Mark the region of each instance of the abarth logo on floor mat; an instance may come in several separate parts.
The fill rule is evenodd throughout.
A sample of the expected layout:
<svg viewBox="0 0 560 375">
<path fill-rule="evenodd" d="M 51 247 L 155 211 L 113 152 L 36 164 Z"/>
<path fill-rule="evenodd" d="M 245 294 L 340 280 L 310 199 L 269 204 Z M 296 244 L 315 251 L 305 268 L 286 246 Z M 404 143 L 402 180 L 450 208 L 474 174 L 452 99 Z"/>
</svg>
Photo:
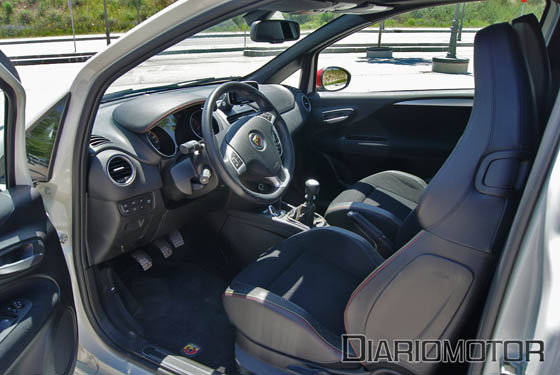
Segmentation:
<svg viewBox="0 0 560 375">
<path fill-rule="evenodd" d="M 193 343 L 190 343 L 183 347 L 183 354 L 184 354 L 190 357 L 197 355 L 200 351 L 201 350 L 200 346 L 197 345 Z"/>
</svg>

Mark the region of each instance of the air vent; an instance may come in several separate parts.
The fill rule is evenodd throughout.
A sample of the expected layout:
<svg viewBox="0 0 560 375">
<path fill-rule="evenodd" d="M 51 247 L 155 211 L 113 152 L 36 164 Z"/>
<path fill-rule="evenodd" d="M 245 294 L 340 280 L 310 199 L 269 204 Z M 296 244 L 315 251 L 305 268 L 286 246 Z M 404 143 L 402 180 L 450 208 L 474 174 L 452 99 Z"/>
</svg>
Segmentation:
<svg viewBox="0 0 560 375">
<path fill-rule="evenodd" d="M 105 144 L 110 143 L 110 140 L 104 137 L 96 135 L 92 135 L 90 138 L 90 143 L 89 141 L 90 146 L 95 147 L 101 146 L 101 145 Z"/>
<path fill-rule="evenodd" d="M 282 156 L 283 152 L 282 146 L 280 141 L 279 137 L 275 128 L 273 128 L 273 137 L 275 146 L 280 156 Z"/>
<path fill-rule="evenodd" d="M 303 96 L 302 99 L 302 103 L 305 109 L 309 112 L 311 112 L 312 106 L 311 108 L 311 103 L 308 97 L 307 96 Z"/>
<path fill-rule="evenodd" d="M 123 155 L 115 155 L 110 158 L 107 164 L 107 172 L 112 181 L 117 185 L 121 186 L 125 186 L 129 185 L 134 181 L 136 174 L 136 170 L 132 163 L 128 158 Z"/>
</svg>

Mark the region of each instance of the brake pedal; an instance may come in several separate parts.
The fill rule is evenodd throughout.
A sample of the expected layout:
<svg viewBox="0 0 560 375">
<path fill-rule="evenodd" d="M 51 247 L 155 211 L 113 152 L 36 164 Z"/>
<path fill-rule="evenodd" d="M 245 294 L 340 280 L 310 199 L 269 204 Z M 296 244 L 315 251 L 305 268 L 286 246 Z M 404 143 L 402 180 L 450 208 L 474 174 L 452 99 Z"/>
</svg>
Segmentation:
<svg viewBox="0 0 560 375">
<path fill-rule="evenodd" d="M 131 254 L 132 258 L 142 267 L 143 271 L 146 271 L 151 268 L 153 263 L 151 258 L 146 252 L 141 250 L 138 250 L 132 253 Z"/>
<path fill-rule="evenodd" d="M 170 233 L 169 234 L 169 239 L 172 244 L 174 248 L 178 248 L 183 246 L 185 243 L 185 242 L 182 235 L 179 230 L 175 230 Z"/>
<path fill-rule="evenodd" d="M 159 239 L 154 242 L 154 244 L 156 247 L 162 254 L 165 259 L 169 258 L 173 254 L 173 250 L 170 245 L 166 240 L 162 239 Z"/>
</svg>

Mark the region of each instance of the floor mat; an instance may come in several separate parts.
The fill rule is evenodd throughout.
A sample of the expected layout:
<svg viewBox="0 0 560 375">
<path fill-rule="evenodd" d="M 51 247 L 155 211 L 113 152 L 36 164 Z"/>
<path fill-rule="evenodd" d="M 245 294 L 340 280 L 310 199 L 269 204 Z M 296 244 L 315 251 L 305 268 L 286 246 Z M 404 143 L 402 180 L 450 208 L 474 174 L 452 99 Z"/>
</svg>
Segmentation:
<svg viewBox="0 0 560 375">
<path fill-rule="evenodd" d="M 234 328 L 230 323 L 223 308 L 221 297 L 227 285 L 225 280 L 190 263 L 166 264 L 156 264 L 149 270 L 130 277 L 125 282 L 142 307 L 137 312 L 134 317 L 143 328 L 147 339 L 172 352 L 178 353 L 208 366 L 230 373 L 237 373 L 234 357 Z"/>
</svg>

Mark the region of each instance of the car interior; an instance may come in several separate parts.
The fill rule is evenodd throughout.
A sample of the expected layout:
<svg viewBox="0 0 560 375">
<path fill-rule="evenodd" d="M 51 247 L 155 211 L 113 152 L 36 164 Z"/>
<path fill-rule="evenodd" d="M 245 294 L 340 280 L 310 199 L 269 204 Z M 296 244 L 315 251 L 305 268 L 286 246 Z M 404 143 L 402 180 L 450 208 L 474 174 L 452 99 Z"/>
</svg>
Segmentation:
<svg viewBox="0 0 560 375">
<path fill-rule="evenodd" d="M 339 11 L 345 15 L 296 43 L 264 68 L 242 80 L 198 85 L 127 96 L 100 103 L 89 142 L 85 219 L 87 232 L 86 269 L 90 282 L 88 289 L 107 337 L 119 348 L 158 366 L 171 358 L 198 363 L 220 373 L 289 374 L 422 374 L 466 371 L 467 366 L 400 361 L 395 363 L 343 362 L 341 334 L 362 334 L 371 339 L 455 339 L 475 337 L 486 295 L 558 90 L 560 61 L 551 52 L 560 42 L 558 26 L 546 41 L 539 20 L 533 13 L 477 31 L 474 43 L 474 90 L 426 90 L 352 94 L 326 93 L 314 85 L 318 52 L 341 37 L 380 18 L 379 13 L 367 13 L 368 2 L 356 1 L 342 10 L 327 1 L 282 1 L 251 12 L 262 16 L 272 12 Z M 388 14 L 435 4 L 421 1 L 379 1 L 392 7 Z M 281 78 L 298 69 L 302 71 L 299 88 L 280 84 Z"/>
</svg>

